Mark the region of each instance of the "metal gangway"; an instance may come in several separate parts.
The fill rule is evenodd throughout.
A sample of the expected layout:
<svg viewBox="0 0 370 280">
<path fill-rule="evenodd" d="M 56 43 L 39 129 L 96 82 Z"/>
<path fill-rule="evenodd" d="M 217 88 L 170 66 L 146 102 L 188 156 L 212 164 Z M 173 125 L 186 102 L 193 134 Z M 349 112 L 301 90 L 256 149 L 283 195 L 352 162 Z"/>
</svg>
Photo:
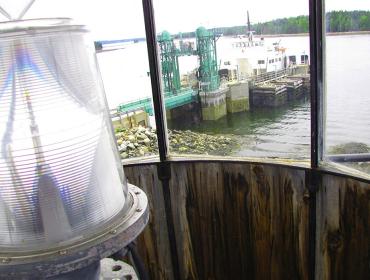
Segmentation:
<svg viewBox="0 0 370 280">
<path fill-rule="evenodd" d="M 175 93 L 171 92 L 167 92 L 163 94 L 164 97 L 165 109 L 171 109 L 185 105 L 192 102 L 197 101 L 197 91 L 190 88 L 182 88 L 181 90 Z M 140 110 L 144 111 L 150 115 L 153 115 L 154 111 L 153 112 L 152 98 L 150 97 L 143 98 L 127 102 L 120 104 L 117 108 L 117 112 L 124 113 L 128 113 Z"/>
</svg>

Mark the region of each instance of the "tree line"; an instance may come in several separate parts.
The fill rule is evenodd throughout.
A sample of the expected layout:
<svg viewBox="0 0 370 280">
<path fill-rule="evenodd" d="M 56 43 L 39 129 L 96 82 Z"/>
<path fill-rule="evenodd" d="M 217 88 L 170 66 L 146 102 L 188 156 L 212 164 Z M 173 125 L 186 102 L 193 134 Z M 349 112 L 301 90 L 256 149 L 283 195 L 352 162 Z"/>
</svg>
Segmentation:
<svg viewBox="0 0 370 280">
<path fill-rule="evenodd" d="M 339 32 L 362 31 L 370 31 L 370 11 L 333 11 L 327 13 L 325 18 L 326 24 L 326 32 Z M 251 30 L 255 31 L 255 34 L 263 35 L 286 34 L 309 33 L 309 20 L 308 16 L 303 15 L 295 17 L 282 18 L 262 23 L 251 24 Z M 248 31 L 247 26 L 234 26 L 230 27 L 218 27 L 213 29 L 216 34 L 222 34 L 226 36 L 233 36 L 247 34 Z M 188 38 L 196 36 L 194 32 L 185 32 L 181 34 L 182 38 Z M 179 38 L 179 34 L 175 37 Z"/>
<path fill-rule="evenodd" d="M 338 32 L 359 31 L 370 31 L 370 11 L 354 11 L 350 12 L 342 11 L 334 11 L 327 14 L 326 20 L 326 26 L 328 32 Z"/>
</svg>

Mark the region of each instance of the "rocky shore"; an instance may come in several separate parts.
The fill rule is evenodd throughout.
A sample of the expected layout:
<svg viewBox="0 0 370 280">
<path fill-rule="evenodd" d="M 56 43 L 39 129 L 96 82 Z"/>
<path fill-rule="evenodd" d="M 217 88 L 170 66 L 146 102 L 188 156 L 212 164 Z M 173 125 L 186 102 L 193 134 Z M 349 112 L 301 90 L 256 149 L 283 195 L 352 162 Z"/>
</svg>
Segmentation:
<svg viewBox="0 0 370 280">
<path fill-rule="evenodd" d="M 328 152 L 330 153 L 328 154 L 354 154 L 369 153 L 370 151 L 370 147 L 364 143 L 354 142 L 350 142 L 348 143 L 342 144 L 331 147 L 330 148 Z"/>
<path fill-rule="evenodd" d="M 213 135 L 195 132 L 188 130 L 168 130 L 170 153 L 175 154 L 212 155 L 221 156 L 231 156 L 235 155 L 242 145 L 248 145 L 248 140 L 243 137 L 231 134 L 229 135 Z M 158 147 L 156 131 L 154 128 L 138 126 L 130 129 L 122 128 L 116 130 L 116 138 L 118 145 L 120 154 L 122 159 L 158 155 Z M 370 147 L 362 143 L 354 143 L 353 142 L 331 147 L 328 152 L 330 154 L 345 154 L 370 153 Z M 344 165 L 370 174 L 370 164 L 367 162 L 357 162 L 355 163 L 341 163 Z"/>
<path fill-rule="evenodd" d="M 348 143 L 342 144 L 331 147 L 328 152 L 330 154 L 357 154 L 370 153 L 370 146 L 369 146 L 364 143 L 354 142 L 350 142 Z M 354 162 L 352 163 L 341 163 L 341 164 L 351 168 L 353 168 L 366 173 L 370 175 L 370 163 L 368 162 Z"/>
<path fill-rule="evenodd" d="M 175 154 L 187 154 L 224 155 L 230 155 L 239 147 L 238 142 L 234 135 L 212 135 L 201 133 L 193 132 L 189 130 L 184 131 L 176 130 L 168 130 L 170 146 L 170 151 Z M 118 145 L 120 154 L 122 159 L 154 155 L 158 154 L 158 148 L 156 130 L 152 128 L 138 126 L 130 129 L 122 128 L 116 130 L 116 138 Z"/>
</svg>

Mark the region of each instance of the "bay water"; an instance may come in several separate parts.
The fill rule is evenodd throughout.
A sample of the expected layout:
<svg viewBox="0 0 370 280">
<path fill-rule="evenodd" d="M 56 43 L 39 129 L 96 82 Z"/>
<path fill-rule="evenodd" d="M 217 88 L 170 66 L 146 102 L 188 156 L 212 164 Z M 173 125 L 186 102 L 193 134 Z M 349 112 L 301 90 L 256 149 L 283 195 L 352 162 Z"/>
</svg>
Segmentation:
<svg viewBox="0 0 370 280">
<path fill-rule="evenodd" d="M 370 35 L 343 35 L 326 37 L 326 57 L 325 62 L 326 74 L 325 93 L 326 105 L 325 140 L 327 148 L 351 142 L 359 142 L 370 145 L 370 92 L 368 83 L 370 82 L 370 52 L 368 51 L 370 43 Z M 222 118 L 217 121 L 200 122 L 168 121 L 168 127 L 174 129 L 188 129 L 204 133 L 215 134 L 235 134 L 241 145 L 235 156 L 259 156 L 297 158 L 308 158 L 310 154 L 310 104 L 309 99 L 304 99 L 280 108 L 263 109 L 229 115 Z M 108 101 L 109 107 L 113 108 L 122 103 L 151 95 L 151 89 L 146 44 L 142 42 L 128 45 L 120 49 L 104 52 L 98 54 L 98 61 Z M 287 48 L 287 52 L 299 54 L 309 54 L 309 39 L 306 35 L 297 37 L 265 38 L 265 44 L 279 42 L 281 46 Z M 190 71 L 198 66 L 197 56 L 179 58 L 181 75 Z M 218 58 L 222 59 L 230 51 L 232 38 L 222 38 L 217 41 Z"/>
</svg>

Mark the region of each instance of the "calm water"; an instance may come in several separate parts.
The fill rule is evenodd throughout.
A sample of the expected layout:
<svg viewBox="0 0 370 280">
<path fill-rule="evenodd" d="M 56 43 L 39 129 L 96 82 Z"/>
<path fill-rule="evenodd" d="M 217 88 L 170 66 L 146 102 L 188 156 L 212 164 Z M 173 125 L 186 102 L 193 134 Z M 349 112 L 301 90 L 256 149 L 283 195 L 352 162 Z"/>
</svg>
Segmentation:
<svg viewBox="0 0 370 280">
<path fill-rule="evenodd" d="M 368 49 L 370 42 L 370 35 L 355 35 L 353 36 L 332 36 L 327 38 L 327 123 L 326 130 L 328 147 L 353 141 L 366 143 L 370 146 L 370 112 L 368 108 L 370 104 L 370 95 L 368 83 L 370 79 L 370 53 Z M 188 129 L 215 134 L 237 134 L 242 144 L 241 150 L 235 155 L 246 156 L 269 156 L 302 158 L 309 157 L 310 151 L 310 106 L 309 101 L 304 100 L 282 108 L 253 111 L 230 115 L 214 122 L 204 122 L 199 124 L 179 122 L 169 122 L 169 128 Z M 98 57 L 108 101 L 110 107 L 114 107 L 123 102 L 151 95 L 150 79 L 147 74 L 149 68 L 148 63 L 145 43 L 138 43 L 121 50 L 101 53 Z M 309 37 L 285 37 L 281 38 L 266 39 L 266 44 L 278 41 L 292 53 L 309 53 Z M 180 69 L 183 74 L 197 67 L 197 57 L 185 57 L 180 59 Z M 221 38 L 218 42 L 218 55 L 222 58 L 230 49 L 230 40 Z"/>
<path fill-rule="evenodd" d="M 354 36 L 347 36 L 329 37 L 327 41 L 327 109 L 327 125 L 326 129 L 328 146 L 353 141 L 366 143 L 370 145 L 370 64 L 370 54 L 369 50 L 370 42 L 370 35 L 358 35 Z"/>
</svg>

